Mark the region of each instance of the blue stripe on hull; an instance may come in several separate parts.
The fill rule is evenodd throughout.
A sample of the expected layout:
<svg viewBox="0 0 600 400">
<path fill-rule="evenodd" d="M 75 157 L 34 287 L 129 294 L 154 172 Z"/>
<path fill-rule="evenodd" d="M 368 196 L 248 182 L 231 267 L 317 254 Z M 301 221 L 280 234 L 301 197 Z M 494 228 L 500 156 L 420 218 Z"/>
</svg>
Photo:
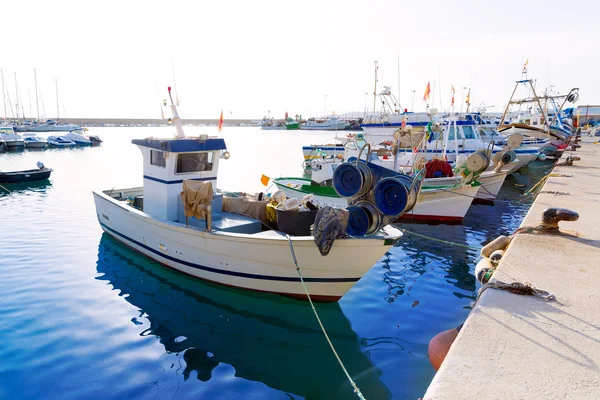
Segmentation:
<svg viewBox="0 0 600 400">
<path fill-rule="evenodd" d="M 144 174 L 143 178 L 146 179 L 157 182 L 165 184 L 178 184 L 183 182 L 183 180 L 180 180 L 168 181 L 153 177 Z M 215 180 L 218 178 L 214 177 L 209 177 L 211 178 L 203 178 L 187 179 L 185 180 L 202 181 L 206 181 Z"/>
<path fill-rule="evenodd" d="M 143 244 L 125 235 L 118 232 L 99 221 L 102 228 L 113 236 L 117 236 L 160 256 L 161 257 L 178 263 L 190 267 L 214 273 L 252 279 L 266 280 L 270 281 L 301 282 L 300 278 L 292 277 L 283 277 L 263 275 L 253 274 L 234 271 L 222 270 L 197 264 L 186 261 L 170 256 Z M 358 278 L 304 278 L 304 282 L 330 283 L 351 282 L 357 282 L 360 278 Z"/>
</svg>

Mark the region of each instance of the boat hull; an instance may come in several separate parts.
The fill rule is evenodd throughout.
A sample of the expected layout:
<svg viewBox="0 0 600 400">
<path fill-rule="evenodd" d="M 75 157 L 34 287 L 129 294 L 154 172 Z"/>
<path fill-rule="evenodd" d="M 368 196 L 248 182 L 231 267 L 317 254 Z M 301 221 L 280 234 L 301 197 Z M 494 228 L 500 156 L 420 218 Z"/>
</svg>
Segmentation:
<svg viewBox="0 0 600 400">
<path fill-rule="evenodd" d="M 421 191 L 416 204 L 410 212 L 401 216 L 401 220 L 412 220 L 435 221 L 441 222 L 448 221 L 461 222 L 468 211 L 479 190 L 479 186 L 464 185 L 459 187 L 428 189 Z M 336 196 L 328 196 L 310 191 L 309 186 L 310 180 L 279 178 L 273 180 L 278 189 L 283 190 L 288 197 L 301 198 L 308 194 L 312 194 L 323 205 L 329 205 L 333 207 L 344 208 L 348 206 L 347 199 Z M 323 188 L 319 186 L 315 188 Z"/>
<path fill-rule="evenodd" d="M 52 169 L 45 169 L 43 170 L 36 170 L 18 171 L 12 172 L 0 173 L 0 183 L 7 183 L 5 184 L 28 182 L 32 182 L 44 180 L 49 179 Z"/>
<path fill-rule="evenodd" d="M 25 143 L 25 147 L 28 148 L 34 148 L 39 149 L 44 148 L 47 146 L 47 142 L 39 141 L 30 141 L 26 140 Z"/>
<path fill-rule="evenodd" d="M 187 227 L 183 224 L 158 220 L 100 192 L 93 192 L 98 220 L 103 230 L 114 238 L 135 250 L 160 263 L 194 277 L 226 285 L 257 291 L 271 292 L 301 298 L 306 296 L 290 252 L 290 246 L 285 236 L 279 232 L 271 231 L 253 235 L 224 232 L 209 232 Z M 311 236 L 305 237 L 292 237 L 294 251 L 311 298 L 321 301 L 335 301 L 345 294 L 396 241 L 392 238 L 386 240 L 373 238 L 336 240 L 327 258 L 321 256 Z"/>
</svg>

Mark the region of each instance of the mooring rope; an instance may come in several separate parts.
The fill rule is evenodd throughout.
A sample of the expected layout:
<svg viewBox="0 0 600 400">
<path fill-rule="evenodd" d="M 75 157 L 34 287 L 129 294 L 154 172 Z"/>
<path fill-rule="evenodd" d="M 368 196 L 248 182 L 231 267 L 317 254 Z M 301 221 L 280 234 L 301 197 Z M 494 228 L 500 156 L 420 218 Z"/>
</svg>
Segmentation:
<svg viewBox="0 0 600 400">
<path fill-rule="evenodd" d="M 9 193 L 12 193 L 10 190 L 1 185 L 0 184 L 0 188 L 4 189 L 5 190 Z"/>
<path fill-rule="evenodd" d="M 293 260 L 296 266 L 296 269 L 300 277 L 303 287 L 312 309 L 324 335 L 340 365 L 342 369 L 354 390 L 358 398 L 362 400 L 366 400 L 362 393 L 356 384 L 351 377 L 334 347 L 321 321 L 312 301 L 305 283 L 296 258 L 292 242 L 290 236 L 286 233 L 286 238 L 289 244 Z"/>
<path fill-rule="evenodd" d="M 481 247 L 466 245 L 454 242 L 436 238 L 428 236 L 414 232 L 401 228 L 396 228 L 398 229 L 404 233 L 410 234 L 416 236 L 427 239 L 439 242 L 450 245 L 476 250 L 480 250 Z"/>
<path fill-rule="evenodd" d="M 475 300 L 475 304 L 479 300 L 482 294 L 489 288 L 504 290 L 514 294 L 525 295 L 530 295 L 538 297 L 548 301 L 555 301 L 556 299 L 555 295 L 554 295 L 549 292 L 539 288 L 527 283 L 523 283 L 517 282 L 507 283 L 500 281 L 495 281 L 493 282 L 489 282 L 484 285 L 479 289 L 477 299 Z"/>
</svg>

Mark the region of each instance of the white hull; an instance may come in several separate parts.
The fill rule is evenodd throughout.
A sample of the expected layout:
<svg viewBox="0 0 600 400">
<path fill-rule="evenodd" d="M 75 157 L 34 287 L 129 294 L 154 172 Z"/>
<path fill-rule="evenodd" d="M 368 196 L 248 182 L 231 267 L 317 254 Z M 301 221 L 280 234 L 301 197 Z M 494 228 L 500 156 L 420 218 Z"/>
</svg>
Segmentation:
<svg viewBox="0 0 600 400">
<path fill-rule="evenodd" d="M 198 278 L 246 289 L 303 297 L 304 291 L 291 255 L 289 243 L 283 234 L 273 231 L 250 234 L 243 234 L 218 231 L 208 232 L 174 222 L 160 221 L 100 192 L 94 192 L 97 216 L 103 230 L 116 239 L 160 263 Z M 368 237 L 363 239 L 337 239 L 327 257 L 321 256 L 311 236 L 305 237 L 292 237 L 296 257 L 311 296 L 321 300 L 336 300 L 345 294 L 391 246 L 400 233 L 391 227 L 385 227 L 393 236 Z"/>
<path fill-rule="evenodd" d="M 346 123 L 342 122 L 338 122 L 340 123 L 330 124 L 325 124 L 319 125 L 321 124 L 309 125 L 301 125 L 298 127 L 302 130 L 344 130 L 346 126 Z"/>
<path fill-rule="evenodd" d="M 477 196 L 480 186 L 474 186 L 466 185 L 454 188 L 425 189 L 421 191 L 417 202 L 412 211 L 402 216 L 401 219 L 409 219 L 439 221 L 454 221 L 458 222 L 462 220 L 468 211 L 473 200 Z M 303 191 L 293 186 L 294 182 L 301 183 L 307 183 L 300 180 L 291 179 L 287 180 L 292 186 L 285 185 L 286 181 L 280 178 L 279 182 L 275 181 L 277 188 L 284 191 L 288 197 L 301 198 L 310 192 Z M 333 207 L 344 208 L 348 205 L 345 198 L 314 195 L 321 205 L 329 205 Z"/>
</svg>

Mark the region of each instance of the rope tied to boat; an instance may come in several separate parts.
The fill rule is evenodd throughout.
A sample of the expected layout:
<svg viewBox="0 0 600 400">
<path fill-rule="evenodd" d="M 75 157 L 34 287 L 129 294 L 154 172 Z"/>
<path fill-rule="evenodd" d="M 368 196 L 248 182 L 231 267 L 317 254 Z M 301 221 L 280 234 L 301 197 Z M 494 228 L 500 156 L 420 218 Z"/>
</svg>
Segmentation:
<svg viewBox="0 0 600 400">
<path fill-rule="evenodd" d="M 480 246 L 472 246 L 458 243 L 446 240 L 436 238 L 428 236 L 407 230 L 403 228 L 396 228 L 399 230 L 404 233 L 431 240 L 435 241 L 454 246 L 466 248 L 476 250 L 480 250 Z"/>
<path fill-rule="evenodd" d="M 341 359 L 335 349 L 321 321 L 317 311 L 313 303 L 305 283 L 299 266 L 296 258 L 292 242 L 290 236 L 286 233 L 286 238 L 288 241 L 293 260 L 296 266 L 296 270 L 299 276 L 306 295 L 317 320 L 324 335 L 328 343 L 340 365 L 354 391 L 358 398 L 362 400 L 366 400 L 362 393 L 356 384 L 351 377 L 344 365 Z"/>
</svg>

